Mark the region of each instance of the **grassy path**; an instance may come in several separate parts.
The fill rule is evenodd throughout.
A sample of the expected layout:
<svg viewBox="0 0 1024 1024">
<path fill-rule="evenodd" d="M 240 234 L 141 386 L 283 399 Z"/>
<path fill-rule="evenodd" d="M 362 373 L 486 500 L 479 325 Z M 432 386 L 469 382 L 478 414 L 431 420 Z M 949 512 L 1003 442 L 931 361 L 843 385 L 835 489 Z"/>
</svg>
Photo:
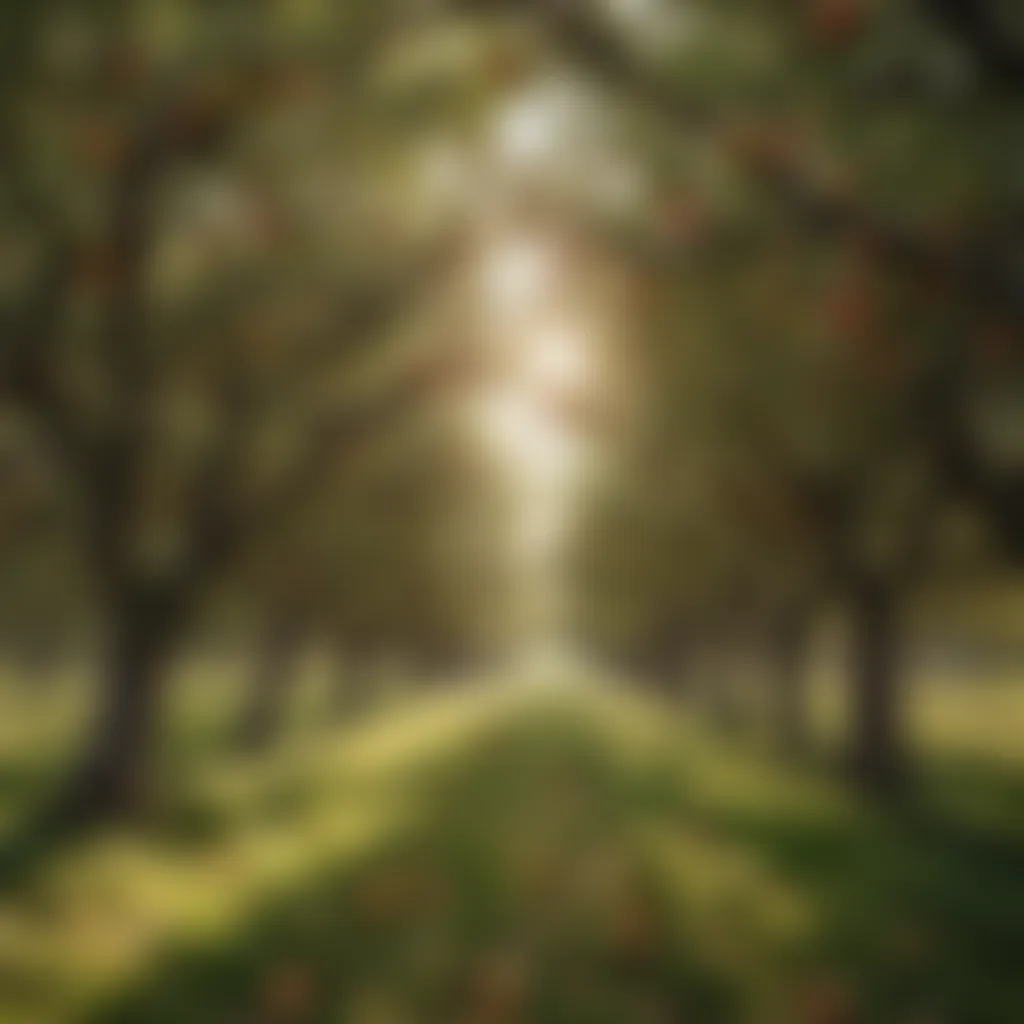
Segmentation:
<svg viewBox="0 0 1024 1024">
<path fill-rule="evenodd" d="M 354 733 L 302 735 L 267 764 L 205 766 L 192 798 L 171 822 L 148 837 L 111 839 L 59 858 L 11 902 L 0 922 L 0 964 L 10 984 L 0 999 L 0 1021 L 98 1020 L 166 1024 L 313 1022 L 362 1024 L 760 1022 L 807 1024 L 949 1022 L 1009 1024 L 1024 1020 L 1019 951 L 1024 948 L 1024 845 L 1013 813 L 967 821 L 934 805 L 883 816 L 855 804 L 827 780 L 790 772 L 636 702 L 596 691 L 463 694 L 397 712 Z"/>
</svg>

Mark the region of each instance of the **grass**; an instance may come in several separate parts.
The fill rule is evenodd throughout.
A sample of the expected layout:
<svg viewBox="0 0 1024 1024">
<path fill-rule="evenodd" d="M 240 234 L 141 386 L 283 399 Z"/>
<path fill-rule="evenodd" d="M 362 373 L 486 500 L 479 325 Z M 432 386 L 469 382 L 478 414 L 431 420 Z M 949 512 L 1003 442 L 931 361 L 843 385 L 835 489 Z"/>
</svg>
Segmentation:
<svg viewBox="0 0 1024 1024">
<path fill-rule="evenodd" d="M 926 782 L 916 802 L 882 811 L 854 800 L 828 775 L 777 764 L 753 743 L 713 734 L 696 722 L 620 693 L 585 687 L 488 687 L 401 701 L 351 726 L 321 723 L 310 700 L 274 756 L 253 763 L 224 749 L 230 690 L 213 670 L 193 672 L 182 692 L 164 766 L 176 796 L 147 828 L 39 852 L 0 897 L 0 1022 L 141 1022 L 341 1022 L 355 1024 L 544 1022 L 699 1022 L 1014 1024 L 1024 1020 L 1024 750 L 1024 688 L 1014 684 L 922 689 L 914 706 Z M 3 710 L 0 825 L 16 836 L 17 823 L 61 769 L 77 717 L 60 687 L 50 697 L 17 697 L 8 686 Z"/>
</svg>

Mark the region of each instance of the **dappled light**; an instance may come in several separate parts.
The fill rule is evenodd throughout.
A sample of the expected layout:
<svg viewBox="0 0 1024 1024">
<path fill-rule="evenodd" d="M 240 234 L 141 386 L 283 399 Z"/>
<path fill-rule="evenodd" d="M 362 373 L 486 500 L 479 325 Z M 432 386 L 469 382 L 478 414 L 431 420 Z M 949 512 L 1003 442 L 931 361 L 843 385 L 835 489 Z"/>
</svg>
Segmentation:
<svg viewBox="0 0 1024 1024">
<path fill-rule="evenodd" d="M 1016 1024 L 1024 1020 L 1024 258 L 1024 14 L 1001 0 L 9 0 L 0 6 L 0 1018 L 3 1024 Z"/>
</svg>

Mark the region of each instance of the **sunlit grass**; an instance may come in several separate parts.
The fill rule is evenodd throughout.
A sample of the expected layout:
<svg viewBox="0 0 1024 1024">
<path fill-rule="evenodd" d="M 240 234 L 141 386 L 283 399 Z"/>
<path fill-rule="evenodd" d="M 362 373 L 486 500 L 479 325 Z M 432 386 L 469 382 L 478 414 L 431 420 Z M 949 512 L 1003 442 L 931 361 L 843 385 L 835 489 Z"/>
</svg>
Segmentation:
<svg viewBox="0 0 1024 1024">
<path fill-rule="evenodd" d="M 60 1020 L 79 1012 L 143 968 L 170 942 L 184 936 L 210 943 L 226 942 L 252 904 L 331 864 L 369 849 L 402 821 L 415 792 L 407 776 L 459 751 L 480 732 L 499 707 L 493 692 L 488 699 L 412 703 L 383 721 L 368 722 L 354 734 L 341 726 L 288 739 L 280 750 L 263 759 L 226 755 L 204 758 L 176 783 L 185 791 L 167 810 L 167 821 L 158 820 L 141 833 L 101 837 L 58 853 L 33 873 L 26 887 L 0 903 L 0 972 L 14 984 L 0 987 L 0 1020 Z M 26 758 L 41 735 L 51 743 L 75 733 L 70 710 L 50 719 L 50 695 L 39 704 L 23 696 L 9 699 L 27 728 L 10 756 Z M 204 696 L 203 680 L 194 680 L 193 704 L 180 718 L 193 729 L 220 720 L 231 703 L 224 695 Z"/>
<path fill-rule="evenodd" d="M 605 687 L 484 685 L 442 695 L 403 697 L 354 721 L 326 720 L 314 684 L 299 699 L 294 721 L 276 752 L 257 759 L 230 752 L 229 729 L 239 694 L 210 668 L 194 668 L 175 707 L 165 766 L 173 786 L 164 810 L 141 831 L 115 833 L 47 854 L 3 899 L 0 930 L 0 1022 L 52 1022 L 85 1019 L 155 1022 L 249 1020 L 377 1022 L 620 1021 L 782 1022 L 945 1020 L 1011 1024 L 1024 1009 L 1012 953 L 1024 910 L 1024 860 L 1019 811 L 1003 791 L 1021 793 L 1024 766 L 1007 741 L 1013 724 L 1024 722 L 1020 685 L 922 688 L 913 715 L 927 760 L 928 793 L 920 803 L 885 812 L 850 797 L 834 775 L 773 760 L 761 745 L 712 730 L 699 719 Z M 75 713 L 57 707 L 74 697 L 4 695 L 27 729 L 7 732 L 3 767 L 47 775 L 75 730 Z"/>
</svg>

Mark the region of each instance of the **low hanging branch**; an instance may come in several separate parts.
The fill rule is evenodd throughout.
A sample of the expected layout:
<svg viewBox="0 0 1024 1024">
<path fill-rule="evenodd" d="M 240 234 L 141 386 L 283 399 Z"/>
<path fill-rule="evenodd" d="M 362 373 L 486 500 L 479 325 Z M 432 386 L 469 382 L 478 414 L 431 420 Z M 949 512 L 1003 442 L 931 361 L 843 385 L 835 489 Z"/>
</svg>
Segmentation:
<svg viewBox="0 0 1024 1024">
<path fill-rule="evenodd" d="M 275 379 L 270 392 L 254 392 L 236 379 L 229 380 L 221 429 L 199 468 L 192 488 L 197 537 L 191 576 L 204 576 L 208 567 L 232 560 L 235 546 L 245 546 L 263 521 L 275 522 L 279 515 L 273 511 L 254 512 L 232 494 L 232 479 L 248 440 L 263 424 L 288 410 L 281 408 L 318 381 L 344 369 L 347 377 L 358 376 L 357 368 L 345 364 L 351 359 L 353 344 L 364 347 L 369 339 L 381 339 L 393 333 L 398 323 L 430 295 L 450 266 L 455 249 L 447 238 L 420 254 L 398 273 L 357 294 L 344 293 L 316 331 L 296 348 L 297 354 Z M 414 368 L 394 385 L 332 410 L 311 430 L 298 461 L 303 465 L 292 472 L 296 479 L 282 488 L 283 492 L 301 494 L 306 481 L 313 484 L 339 448 L 348 448 L 398 413 L 403 405 L 429 392 L 429 378 L 443 367 L 444 359 L 433 358 L 423 368 Z"/>
<path fill-rule="evenodd" d="M 998 5 L 988 0 L 920 0 L 923 10 L 947 29 L 975 58 L 979 73 L 987 80 L 1002 87 L 1015 91 L 1024 86 L 1024 39 L 1008 34 L 997 10 Z"/>
<path fill-rule="evenodd" d="M 1003 219 L 1000 224 L 963 232 L 958 239 L 940 239 L 900 225 L 814 175 L 790 146 L 765 142 L 739 158 L 752 180 L 761 182 L 783 209 L 789 210 L 795 224 L 818 234 L 847 235 L 873 244 L 879 254 L 897 264 L 944 279 L 952 288 L 1024 322 L 1024 274 L 1018 273 L 1007 253 L 1019 249 L 1018 222 L 1024 219 L 1024 211 Z M 605 82 L 635 98 L 643 108 L 667 121 L 673 129 L 700 133 L 711 142 L 718 145 L 723 114 L 706 94 L 698 95 L 657 72 L 609 26 L 600 19 L 589 5 L 571 0 L 549 3 L 538 0 L 453 0 L 457 8 L 473 13 L 532 13 L 566 55 Z M 1001 37 L 990 7 L 979 0 L 921 0 L 946 22 L 960 23 L 967 44 L 982 47 L 977 38 Z M 1003 44 L 1024 68 L 1024 56 L 1005 38 Z M 1014 223 L 1014 231 L 1006 231 L 1007 222 Z"/>
<path fill-rule="evenodd" d="M 296 456 L 289 461 L 287 470 L 260 495 L 247 494 L 243 502 L 224 480 L 216 481 L 205 473 L 196 494 L 197 508 L 196 537 L 188 569 L 188 586 L 198 590 L 270 533 L 279 528 L 325 478 L 356 455 L 369 440 L 386 434 L 389 428 L 469 378 L 474 368 L 460 353 L 430 357 L 384 388 L 331 412 L 310 429 Z M 220 451 L 231 454 L 229 444 Z"/>
</svg>

